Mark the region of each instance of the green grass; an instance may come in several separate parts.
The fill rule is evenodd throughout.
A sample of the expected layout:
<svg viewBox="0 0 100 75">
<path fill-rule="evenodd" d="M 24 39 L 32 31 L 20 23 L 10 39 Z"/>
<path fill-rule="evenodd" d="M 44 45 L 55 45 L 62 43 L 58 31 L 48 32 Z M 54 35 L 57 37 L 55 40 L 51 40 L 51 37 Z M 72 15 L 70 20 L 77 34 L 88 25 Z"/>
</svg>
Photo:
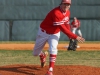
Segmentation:
<svg viewBox="0 0 100 75">
<path fill-rule="evenodd" d="M 64 52 L 59 52 L 57 59 L 58 59 L 56 63 L 56 64 L 69 65 L 82 65 L 91 66 L 100 67 L 100 51 L 71 51 L 67 52 L 69 51 L 66 52 L 62 51 Z M 61 61 L 63 62 L 58 62 Z"/>
<path fill-rule="evenodd" d="M 57 59 L 55 65 L 82 65 L 89 66 L 100 67 L 100 51 L 59 51 L 57 57 Z M 23 51 L 19 50 L 14 50 L 16 51 L 12 50 L 14 51 L 8 50 L 0 50 L 0 66 L 10 65 L 15 64 L 31 64 L 38 65 L 40 64 L 39 57 L 35 57 L 32 55 L 32 51 L 30 50 L 31 51 L 27 50 Z M 47 59 L 47 64 L 49 64 L 49 56 Z"/>
</svg>

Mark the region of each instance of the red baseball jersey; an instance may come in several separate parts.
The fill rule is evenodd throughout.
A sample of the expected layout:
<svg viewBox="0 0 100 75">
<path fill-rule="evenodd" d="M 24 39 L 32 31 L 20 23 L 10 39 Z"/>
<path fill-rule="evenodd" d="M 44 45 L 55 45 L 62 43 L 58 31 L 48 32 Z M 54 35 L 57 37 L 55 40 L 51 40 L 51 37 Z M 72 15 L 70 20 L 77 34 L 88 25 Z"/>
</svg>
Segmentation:
<svg viewBox="0 0 100 75">
<path fill-rule="evenodd" d="M 46 17 L 43 21 L 40 26 L 40 28 L 44 29 L 47 33 L 52 34 L 59 33 L 57 32 L 61 31 L 66 34 L 69 38 L 76 39 L 77 35 L 72 33 L 70 30 L 70 18 L 69 20 L 70 15 L 70 11 L 68 10 L 67 12 L 63 12 L 60 8 L 60 7 L 61 6 L 57 7 L 52 10 L 48 13 Z"/>
<path fill-rule="evenodd" d="M 80 21 L 78 20 L 74 21 L 72 21 L 71 26 L 72 24 L 72 28 L 79 28 L 80 26 Z"/>
</svg>

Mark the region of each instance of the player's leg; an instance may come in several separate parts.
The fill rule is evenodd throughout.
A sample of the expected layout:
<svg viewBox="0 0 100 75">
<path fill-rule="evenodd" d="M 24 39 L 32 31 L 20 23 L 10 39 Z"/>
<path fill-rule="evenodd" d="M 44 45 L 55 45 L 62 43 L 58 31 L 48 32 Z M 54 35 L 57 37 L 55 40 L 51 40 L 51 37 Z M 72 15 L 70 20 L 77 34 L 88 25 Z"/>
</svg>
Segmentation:
<svg viewBox="0 0 100 75">
<path fill-rule="evenodd" d="M 83 37 L 82 36 L 82 34 L 80 29 L 77 30 L 79 36 Z"/>
<path fill-rule="evenodd" d="M 53 70 L 56 59 L 57 54 L 58 50 L 57 48 L 59 39 L 60 35 L 59 37 L 60 33 L 56 33 L 58 34 L 51 35 L 48 41 L 49 47 L 50 56 L 49 57 L 49 71 L 52 72 Z"/>
<path fill-rule="evenodd" d="M 49 36 L 50 35 L 46 35 L 48 34 L 41 32 L 40 29 L 36 39 L 35 45 L 33 51 L 33 55 L 35 56 L 39 56 L 40 58 L 41 63 L 41 67 L 44 67 L 46 62 L 46 58 L 48 54 L 47 52 L 42 52 L 42 50 L 46 43 Z"/>
<path fill-rule="evenodd" d="M 45 37 L 41 37 L 43 36 L 38 35 L 36 39 L 33 51 L 33 55 L 36 56 L 37 56 L 41 53 L 43 48 L 45 45 L 47 41 L 47 38 Z"/>
<path fill-rule="evenodd" d="M 33 51 L 33 55 L 36 56 L 38 56 L 42 51 L 42 50 L 46 43 L 48 39 L 49 35 L 44 32 L 43 33 L 40 27 L 38 31 L 38 32 L 35 43 Z"/>
<path fill-rule="evenodd" d="M 46 43 L 47 39 L 42 37 L 39 35 L 38 34 L 35 44 L 33 51 L 33 55 L 35 56 L 39 56 L 40 57 L 41 67 L 44 67 L 46 63 L 46 58 L 48 54 L 49 53 L 43 52 L 42 51 L 42 50 Z"/>
<path fill-rule="evenodd" d="M 82 34 L 80 28 L 78 28 L 77 31 L 78 35 L 82 37 Z M 77 43 L 77 48 L 79 48 L 80 47 Z"/>
<path fill-rule="evenodd" d="M 72 33 L 74 33 L 75 35 L 77 28 L 72 28 Z"/>
</svg>

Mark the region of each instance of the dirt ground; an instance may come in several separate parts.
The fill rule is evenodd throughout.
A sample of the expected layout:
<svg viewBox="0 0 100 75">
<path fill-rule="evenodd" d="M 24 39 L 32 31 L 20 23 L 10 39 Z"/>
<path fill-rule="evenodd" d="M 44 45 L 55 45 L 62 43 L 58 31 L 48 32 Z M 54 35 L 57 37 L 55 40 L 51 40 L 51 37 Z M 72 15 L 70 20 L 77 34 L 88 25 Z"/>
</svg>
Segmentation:
<svg viewBox="0 0 100 75">
<path fill-rule="evenodd" d="M 4 66 L 0 66 L 0 75 L 45 75 L 45 73 L 46 73 L 48 69 L 48 65 L 43 68 L 42 68 L 38 65 L 27 65 L 21 64 L 17 64 L 15 65 L 10 65 Z M 88 66 L 76 65 L 65 65 L 67 66 L 63 65 L 58 65 L 60 66 L 55 65 L 54 70 L 54 75 L 100 75 L 100 68 Z M 4 50 L 8 49 L 9 50 L 32 50 L 34 46 L 33 44 L 0 44 L 0 50 Z M 80 48 L 77 48 L 77 51 L 84 50 L 90 51 L 95 50 L 100 50 L 100 43 L 89 43 L 91 44 L 85 43 L 81 43 L 83 44 L 79 44 Z M 68 46 L 68 44 L 59 44 L 58 47 L 59 50 L 66 50 L 66 46 Z M 46 44 L 44 48 L 44 50 L 47 50 L 48 48 L 48 44 Z"/>
<path fill-rule="evenodd" d="M 0 50 L 33 50 L 34 44 L 0 44 Z M 100 50 L 100 43 L 79 43 L 78 45 L 81 47 L 76 49 L 78 50 L 76 51 L 84 50 L 89 51 L 96 50 Z M 68 45 L 68 43 L 64 44 L 59 44 L 58 46 L 58 50 L 66 50 L 66 48 Z M 44 50 L 48 50 L 48 46 L 49 47 L 47 43 L 44 48 Z"/>
</svg>

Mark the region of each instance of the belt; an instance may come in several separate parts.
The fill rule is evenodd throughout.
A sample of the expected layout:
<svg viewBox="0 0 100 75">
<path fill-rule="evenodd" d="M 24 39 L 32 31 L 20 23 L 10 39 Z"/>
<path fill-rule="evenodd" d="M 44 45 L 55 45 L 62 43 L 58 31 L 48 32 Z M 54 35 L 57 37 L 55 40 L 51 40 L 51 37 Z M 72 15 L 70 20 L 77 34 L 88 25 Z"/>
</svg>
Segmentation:
<svg viewBox="0 0 100 75">
<path fill-rule="evenodd" d="M 41 31 L 46 33 L 49 34 L 48 32 L 45 31 L 47 30 L 41 29 Z"/>
</svg>

